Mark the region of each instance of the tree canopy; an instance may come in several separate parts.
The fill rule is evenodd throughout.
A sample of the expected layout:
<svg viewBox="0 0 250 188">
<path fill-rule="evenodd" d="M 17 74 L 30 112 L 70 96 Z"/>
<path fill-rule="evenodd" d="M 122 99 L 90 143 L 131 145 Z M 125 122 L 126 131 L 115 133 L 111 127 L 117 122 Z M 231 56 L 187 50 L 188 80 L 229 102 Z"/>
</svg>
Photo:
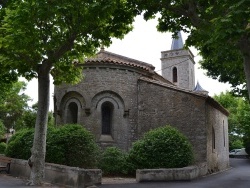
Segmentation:
<svg viewBox="0 0 250 188">
<path fill-rule="evenodd" d="M 168 31 L 173 32 L 177 38 L 177 32 L 181 30 L 189 33 L 186 43 L 187 46 L 192 46 L 196 47 L 202 56 L 201 67 L 207 70 L 207 74 L 213 78 L 215 78 L 222 82 L 229 82 L 239 94 L 246 94 L 246 84 L 248 84 L 247 88 L 250 89 L 250 15 L 249 0 L 233 0 L 227 1 L 223 0 L 219 1 L 206 0 L 181 0 L 177 1 L 167 0 L 160 0 L 156 1 L 152 0 L 129 0 L 132 6 L 136 7 L 138 15 L 139 14 L 143 13 L 146 20 L 159 16 L 158 21 L 158 30 L 163 32 Z"/>
<path fill-rule="evenodd" d="M 32 150 L 32 154 L 29 160 L 31 168 L 30 184 L 40 185 L 44 175 L 44 162 L 46 147 L 46 135 L 49 104 L 49 95 L 50 73 L 53 77 L 55 85 L 63 82 L 76 83 L 83 77 L 82 72 L 77 65 L 78 61 L 83 62 L 85 58 L 95 53 L 99 47 L 111 45 L 111 37 L 121 38 L 127 33 L 132 30 L 132 24 L 134 17 L 134 9 L 127 5 L 127 1 L 123 0 L 70 0 L 62 0 L 58 1 L 54 0 L 24 0 L 20 1 L 8 0 L 0 10 L 1 21 L 0 26 L 0 64 L 3 72 L 8 74 L 12 71 L 18 75 L 24 76 L 28 80 L 35 77 L 38 78 L 38 107 L 35 130 L 34 140 Z"/>
<path fill-rule="evenodd" d="M 8 91 L 6 91 L 2 93 L 2 97 L 0 100 L 0 118 L 3 122 L 4 126 L 9 129 L 9 128 L 13 127 L 15 123 L 23 114 L 26 109 L 27 111 L 28 106 L 28 102 L 30 99 L 28 96 L 23 93 L 23 92 L 26 88 L 26 84 L 23 82 L 16 82 L 12 84 L 12 87 L 9 87 Z"/>
<path fill-rule="evenodd" d="M 103 0 L 99 1 L 82 1 L 78 0 L 70 1 L 65 0 L 57 1 L 40 1 L 36 0 L 30 1 L 25 1 L 9 3 L 7 7 L 0 10 L 5 13 L 0 32 L 1 38 L 0 42 L 1 46 L 1 51 L 0 62 L 11 69 L 15 68 L 19 74 L 28 79 L 38 76 L 38 72 L 41 65 L 43 65 L 48 69 L 52 68 L 51 72 L 56 84 L 63 81 L 72 82 L 78 81 L 81 76 L 81 70 L 76 68 L 74 62 L 78 60 L 82 61 L 87 57 L 94 54 L 101 45 L 107 46 L 111 44 L 111 37 L 121 37 L 132 29 L 131 25 L 133 18 L 125 6 L 124 1 Z"/>
</svg>

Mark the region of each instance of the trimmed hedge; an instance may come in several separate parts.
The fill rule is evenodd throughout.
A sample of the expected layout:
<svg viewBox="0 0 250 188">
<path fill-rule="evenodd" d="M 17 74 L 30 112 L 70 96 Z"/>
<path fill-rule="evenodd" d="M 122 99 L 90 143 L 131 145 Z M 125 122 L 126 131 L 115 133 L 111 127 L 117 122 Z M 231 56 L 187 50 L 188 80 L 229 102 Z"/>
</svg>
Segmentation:
<svg viewBox="0 0 250 188">
<path fill-rule="evenodd" d="M 46 158 L 46 162 L 78 167 L 85 168 L 93 168 L 97 166 L 97 164 L 99 153 L 99 149 L 96 143 L 92 134 L 80 125 L 65 125 L 57 128 L 51 127 L 48 128 L 47 135 Z M 30 129 L 28 130 L 23 130 L 15 134 L 10 140 L 6 150 L 6 156 L 22 159 L 28 159 L 31 155 L 31 149 L 33 142 L 34 133 L 34 129 Z"/>
<path fill-rule="evenodd" d="M 13 158 L 24 159 L 28 160 L 27 159 L 31 156 L 31 150 L 33 142 L 34 134 L 34 129 L 24 129 L 20 131 L 15 133 L 10 139 L 7 145 L 6 152 L 5 150 L 5 155 Z"/>
<path fill-rule="evenodd" d="M 187 166 L 192 164 L 194 157 L 192 147 L 190 143 L 187 138 L 176 129 L 170 126 L 165 126 L 150 131 L 144 135 L 142 139 L 137 141 L 133 144 L 132 148 L 129 153 L 128 162 L 131 169 L 130 170 L 133 174 L 136 169 L 140 169 L 167 168 L 179 168 Z"/>
<path fill-rule="evenodd" d="M 49 134 L 47 141 L 47 148 L 46 161 L 51 163 L 55 163 L 62 164 L 69 166 L 75 166 L 83 168 L 92 168 L 97 166 L 99 155 L 99 148 L 96 143 L 93 135 L 88 131 L 80 125 L 76 125 L 72 124 L 73 125 L 65 125 L 61 127 L 57 128 L 54 134 Z"/>
<path fill-rule="evenodd" d="M 116 147 L 108 147 L 102 152 L 99 164 L 99 168 L 102 170 L 104 175 L 122 175 L 127 174 L 126 165 L 126 153 L 125 153 L 118 148 Z"/>
</svg>

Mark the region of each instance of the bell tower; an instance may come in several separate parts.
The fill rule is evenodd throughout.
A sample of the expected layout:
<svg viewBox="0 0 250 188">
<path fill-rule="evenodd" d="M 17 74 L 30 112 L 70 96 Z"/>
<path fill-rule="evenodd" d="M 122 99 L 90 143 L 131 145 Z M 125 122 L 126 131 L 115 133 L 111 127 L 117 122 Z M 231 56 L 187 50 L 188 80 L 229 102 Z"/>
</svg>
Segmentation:
<svg viewBox="0 0 250 188">
<path fill-rule="evenodd" d="M 172 41 L 171 50 L 161 52 L 161 62 L 162 76 L 166 79 L 172 82 L 177 86 L 184 89 L 193 90 L 195 87 L 195 72 L 194 67 L 195 63 L 194 61 L 194 57 L 192 53 L 189 49 L 184 49 L 183 41 L 182 38 L 180 30 L 178 33 L 178 37 L 177 38 L 173 38 Z"/>
</svg>

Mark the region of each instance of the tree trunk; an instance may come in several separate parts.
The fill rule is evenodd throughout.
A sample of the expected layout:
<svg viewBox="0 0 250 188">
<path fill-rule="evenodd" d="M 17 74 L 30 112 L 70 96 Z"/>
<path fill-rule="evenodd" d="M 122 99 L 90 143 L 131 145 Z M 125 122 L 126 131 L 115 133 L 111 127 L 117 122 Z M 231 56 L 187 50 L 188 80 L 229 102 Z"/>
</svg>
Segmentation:
<svg viewBox="0 0 250 188">
<path fill-rule="evenodd" d="M 45 155 L 46 153 L 46 144 L 47 126 L 50 97 L 49 98 L 50 92 L 50 80 L 49 71 L 45 69 L 44 68 L 42 64 L 38 73 L 38 108 L 35 127 L 35 131 L 33 143 L 33 146 L 31 150 L 31 156 L 29 160 L 29 164 L 31 168 L 30 180 L 29 184 L 32 185 L 41 185 L 42 182 L 44 178 Z"/>
<path fill-rule="evenodd" d="M 250 57 L 249 55 L 245 55 L 243 56 L 244 60 L 244 70 L 246 78 L 247 89 L 249 98 L 250 101 Z"/>
<path fill-rule="evenodd" d="M 243 57 L 244 63 L 244 71 L 246 79 L 247 91 L 248 91 L 249 101 L 250 99 L 250 41 L 248 35 L 243 35 L 239 42 L 239 47 Z"/>
</svg>

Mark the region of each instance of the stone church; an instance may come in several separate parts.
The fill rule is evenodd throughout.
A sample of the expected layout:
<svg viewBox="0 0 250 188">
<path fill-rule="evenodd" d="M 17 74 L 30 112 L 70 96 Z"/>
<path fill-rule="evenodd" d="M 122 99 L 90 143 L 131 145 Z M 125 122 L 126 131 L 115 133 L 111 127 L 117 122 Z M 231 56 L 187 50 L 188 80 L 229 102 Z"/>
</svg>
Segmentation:
<svg viewBox="0 0 250 188">
<path fill-rule="evenodd" d="M 155 67 L 150 64 L 106 51 L 102 48 L 95 57 L 87 59 L 82 65 L 83 69 L 84 78 L 78 85 L 71 85 L 63 84 L 59 86 L 55 86 L 54 97 L 54 108 L 56 124 L 78 123 L 84 126 L 95 135 L 96 141 L 101 147 L 116 146 L 126 151 L 130 148 L 133 142 L 142 137 L 144 133 L 154 128 L 161 126 L 170 125 L 175 127 L 188 137 L 194 149 L 196 164 L 203 164 L 204 173 L 223 170 L 229 167 L 228 140 L 228 113 L 221 105 L 208 95 L 207 91 L 203 90 L 199 84 L 195 85 L 195 80 L 194 57 L 192 53 L 189 49 L 184 49 L 181 35 L 179 31 L 179 38 L 172 40 L 171 50 L 161 52 L 162 77 L 154 71 Z"/>
</svg>

